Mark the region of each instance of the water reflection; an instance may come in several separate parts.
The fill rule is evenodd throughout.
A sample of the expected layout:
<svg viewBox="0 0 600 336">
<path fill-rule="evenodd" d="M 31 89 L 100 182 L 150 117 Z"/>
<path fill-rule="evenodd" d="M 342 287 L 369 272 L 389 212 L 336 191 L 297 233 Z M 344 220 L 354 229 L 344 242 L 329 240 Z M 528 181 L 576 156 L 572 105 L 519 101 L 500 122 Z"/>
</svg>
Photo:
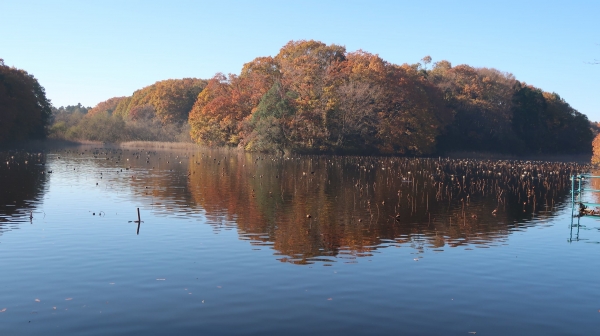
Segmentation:
<svg viewBox="0 0 600 336">
<path fill-rule="evenodd" d="M 9 226 L 9 223 L 30 222 L 38 216 L 44 215 L 35 213 L 35 207 L 43 193 L 47 179 L 47 175 L 51 171 L 45 171 L 44 167 L 46 158 L 44 154 L 19 151 L 0 152 L 0 233 L 5 230 L 17 228 L 17 226 Z"/>
<path fill-rule="evenodd" d="M 189 188 L 196 202 L 204 208 L 212 222 L 231 221 L 236 223 L 242 238 L 250 240 L 257 245 L 272 245 L 282 256 L 281 261 L 297 263 L 310 263 L 316 261 L 334 261 L 333 257 L 352 260 L 359 256 L 368 256 L 379 248 L 395 245 L 410 245 L 420 252 L 426 247 L 437 249 L 467 245 L 482 247 L 501 243 L 510 232 L 533 224 L 541 219 L 552 217 L 567 198 L 570 188 L 569 175 L 586 170 L 585 166 L 560 163 L 356 157 L 309 157 L 285 158 L 226 153 L 210 151 L 189 162 Z"/>
<path fill-rule="evenodd" d="M 68 178 L 78 179 L 85 176 L 107 191 L 128 197 L 151 209 L 154 216 L 206 220 L 217 231 L 236 228 L 241 239 L 249 241 L 252 245 L 273 247 L 281 261 L 302 264 L 320 262 L 355 262 L 358 257 L 369 257 L 379 249 L 394 246 L 410 246 L 418 253 L 426 249 L 441 250 L 452 247 L 486 247 L 502 244 L 511 232 L 542 223 L 556 214 L 570 197 L 570 175 L 587 171 L 587 166 L 563 163 L 397 158 L 320 156 L 280 157 L 248 154 L 230 150 L 168 151 L 108 148 L 65 149 L 51 156 L 57 169 L 74 172 Z M 2 204 L 21 203 L 21 208 L 36 196 L 45 177 L 41 165 L 11 166 L 1 168 L 11 192 L 2 196 L 13 195 L 14 200 L 2 200 Z M 25 188 L 17 181 L 27 181 Z"/>
<path fill-rule="evenodd" d="M 597 224 L 600 213 L 600 170 L 596 169 L 591 169 L 590 173 L 582 176 L 574 176 L 573 185 L 574 206 L 571 209 L 571 222 L 570 235 L 568 241 L 571 242 L 580 240 L 580 230 L 586 231 L 594 229 L 598 229 Z M 587 240 L 586 237 L 581 240 Z"/>
<path fill-rule="evenodd" d="M 100 186 L 122 193 L 132 194 L 135 198 L 152 207 L 156 215 L 165 216 L 174 214 L 178 217 L 186 218 L 197 209 L 191 197 L 187 184 L 188 172 L 187 161 L 196 154 L 188 152 L 169 152 L 161 151 L 106 148 L 95 148 L 81 151 L 80 155 L 94 158 L 88 162 L 94 167 L 93 172 Z"/>
</svg>

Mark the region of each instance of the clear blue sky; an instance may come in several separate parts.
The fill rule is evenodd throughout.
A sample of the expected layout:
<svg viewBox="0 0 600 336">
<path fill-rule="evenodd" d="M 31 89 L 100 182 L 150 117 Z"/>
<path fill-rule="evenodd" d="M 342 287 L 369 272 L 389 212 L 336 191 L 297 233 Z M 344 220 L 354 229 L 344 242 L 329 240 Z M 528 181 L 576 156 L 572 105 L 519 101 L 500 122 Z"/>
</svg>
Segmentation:
<svg viewBox="0 0 600 336">
<path fill-rule="evenodd" d="M 0 56 L 8 65 L 27 70 L 38 78 L 55 106 L 81 104 L 91 106 L 112 97 L 130 95 L 136 90 L 163 79 L 188 77 L 209 78 L 218 72 L 239 73 L 243 64 L 259 56 L 275 55 L 284 44 L 291 40 L 312 39 L 343 45 L 350 51 L 360 49 L 377 54 L 393 64 L 415 63 L 428 54 L 435 61 L 446 59 L 454 65 L 467 64 L 478 67 L 491 67 L 514 74 L 517 79 L 560 95 L 575 108 L 595 121 L 600 121 L 600 65 L 590 65 L 595 59 L 600 60 L 600 1 L 434 1 L 222 1 L 88 1 L 48 1 L 0 0 Z"/>
</svg>

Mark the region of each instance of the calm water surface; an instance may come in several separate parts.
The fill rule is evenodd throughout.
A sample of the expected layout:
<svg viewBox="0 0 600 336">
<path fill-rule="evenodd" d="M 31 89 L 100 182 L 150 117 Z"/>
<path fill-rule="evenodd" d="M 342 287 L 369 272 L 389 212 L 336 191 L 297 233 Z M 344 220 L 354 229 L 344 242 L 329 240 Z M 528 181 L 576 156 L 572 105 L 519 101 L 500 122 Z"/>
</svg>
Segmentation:
<svg viewBox="0 0 600 336">
<path fill-rule="evenodd" d="M 600 330 L 600 224 L 594 218 L 584 218 L 578 235 L 570 230 L 570 174 L 586 171 L 587 167 L 563 163 L 313 156 L 275 157 L 221 150 L 173 151 L 80 147 L 37 153 L 13 152 L 0 155 L 0 335 L 115 335 L 124 334 L 164 335 L 181 334 L 238 335 L 268 334 L 399 335 L 594 335 Z M 139 207 L 142 224 L 135 223 Z"/>
</svg>

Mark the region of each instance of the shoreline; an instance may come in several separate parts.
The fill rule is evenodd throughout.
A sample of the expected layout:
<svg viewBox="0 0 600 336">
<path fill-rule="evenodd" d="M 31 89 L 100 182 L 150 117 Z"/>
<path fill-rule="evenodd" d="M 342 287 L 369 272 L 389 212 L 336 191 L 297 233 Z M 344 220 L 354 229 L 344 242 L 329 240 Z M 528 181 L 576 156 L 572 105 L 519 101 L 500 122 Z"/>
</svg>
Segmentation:
<svg viewBox="0 0 600 336">
<path fill-rule="evenodd" d="M 77 141 L 73 141 L 61 139 L 49 139 L 40 140 L 31 140 L 8 144 L 0 146 L 0 151 L 24 150 L 33 151 L 44 151 L 62 147 L 93 146 L 132 149 L 149 149 L 194 150 L 202 149 L 207 147 L 193 143 L 187 142 L 142 141 L 130 141 L 118 143 L 109 143 L 98 141 L 81 140 Z M 488 160 L 531 161 L 564 162 L 591 163 L 592 154 L 542 154 L 520 155 L 488 152 L 468 151 L 451 151 L 440 155 L 418 156 L 397 156 L 407 158 L 438 158 L 461 159 Z M 340 156 L 379 156 L 384 157 L 387 155 L 371 155 L 343 154 Z M 220 147 L 215 147 L 215 149 L 227 149 L 236 151 L 240 151 L 240 148 Z M 299 155 L 328 155 L 321 153 L 295 153 Z M 341 154 L 330 154 L 337 156 Z"/>
</svg>

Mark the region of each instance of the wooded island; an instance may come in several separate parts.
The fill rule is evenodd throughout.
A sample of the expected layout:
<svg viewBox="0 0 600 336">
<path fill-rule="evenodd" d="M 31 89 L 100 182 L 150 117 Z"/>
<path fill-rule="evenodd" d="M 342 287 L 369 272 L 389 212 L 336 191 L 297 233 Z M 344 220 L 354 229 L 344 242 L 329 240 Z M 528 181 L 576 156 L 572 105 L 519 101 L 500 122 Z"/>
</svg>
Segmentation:
<svg viewBox="0 0 600 336">
<path fill-rule="evenodd" d="M 466 65 L 453 66 L 447 61 L 433 62 L 428 56 L 415 64 L 395 65 L 365 51 L 347 52 L 344 46 L 312 41 L 289 41 L 275 57 L 259 57 L 244 65 L 240 74 L 218 74 L 208 80 L 190 78 L 161 81 L 137 91 L 132 96 L 111 98 L 90 109 L 79 105 L 50 109 L 42 87 L 26 72 L 0 64 L 0 142 L 38 136 L 46 130 L 51 137 L 75 140 L 94 140 L 112 142 L 137 140 L 180 141 L 191 140 L 202 145 L 239 147 L 249 151 L 272 152 L 408 155 L 419 156 L 441 154 L 451 151 L 480 151 L 513 154 L 562 154 L 591 153 L 594 131 L 588 118 L 574 109 L 556 93 L 550 93 L 518 81 L 513 75 L 490 68 L 477 68 Z M 16 72 L 23 78 L 32 78 L 22 87 L 16 86 Z"/>
</svg>

